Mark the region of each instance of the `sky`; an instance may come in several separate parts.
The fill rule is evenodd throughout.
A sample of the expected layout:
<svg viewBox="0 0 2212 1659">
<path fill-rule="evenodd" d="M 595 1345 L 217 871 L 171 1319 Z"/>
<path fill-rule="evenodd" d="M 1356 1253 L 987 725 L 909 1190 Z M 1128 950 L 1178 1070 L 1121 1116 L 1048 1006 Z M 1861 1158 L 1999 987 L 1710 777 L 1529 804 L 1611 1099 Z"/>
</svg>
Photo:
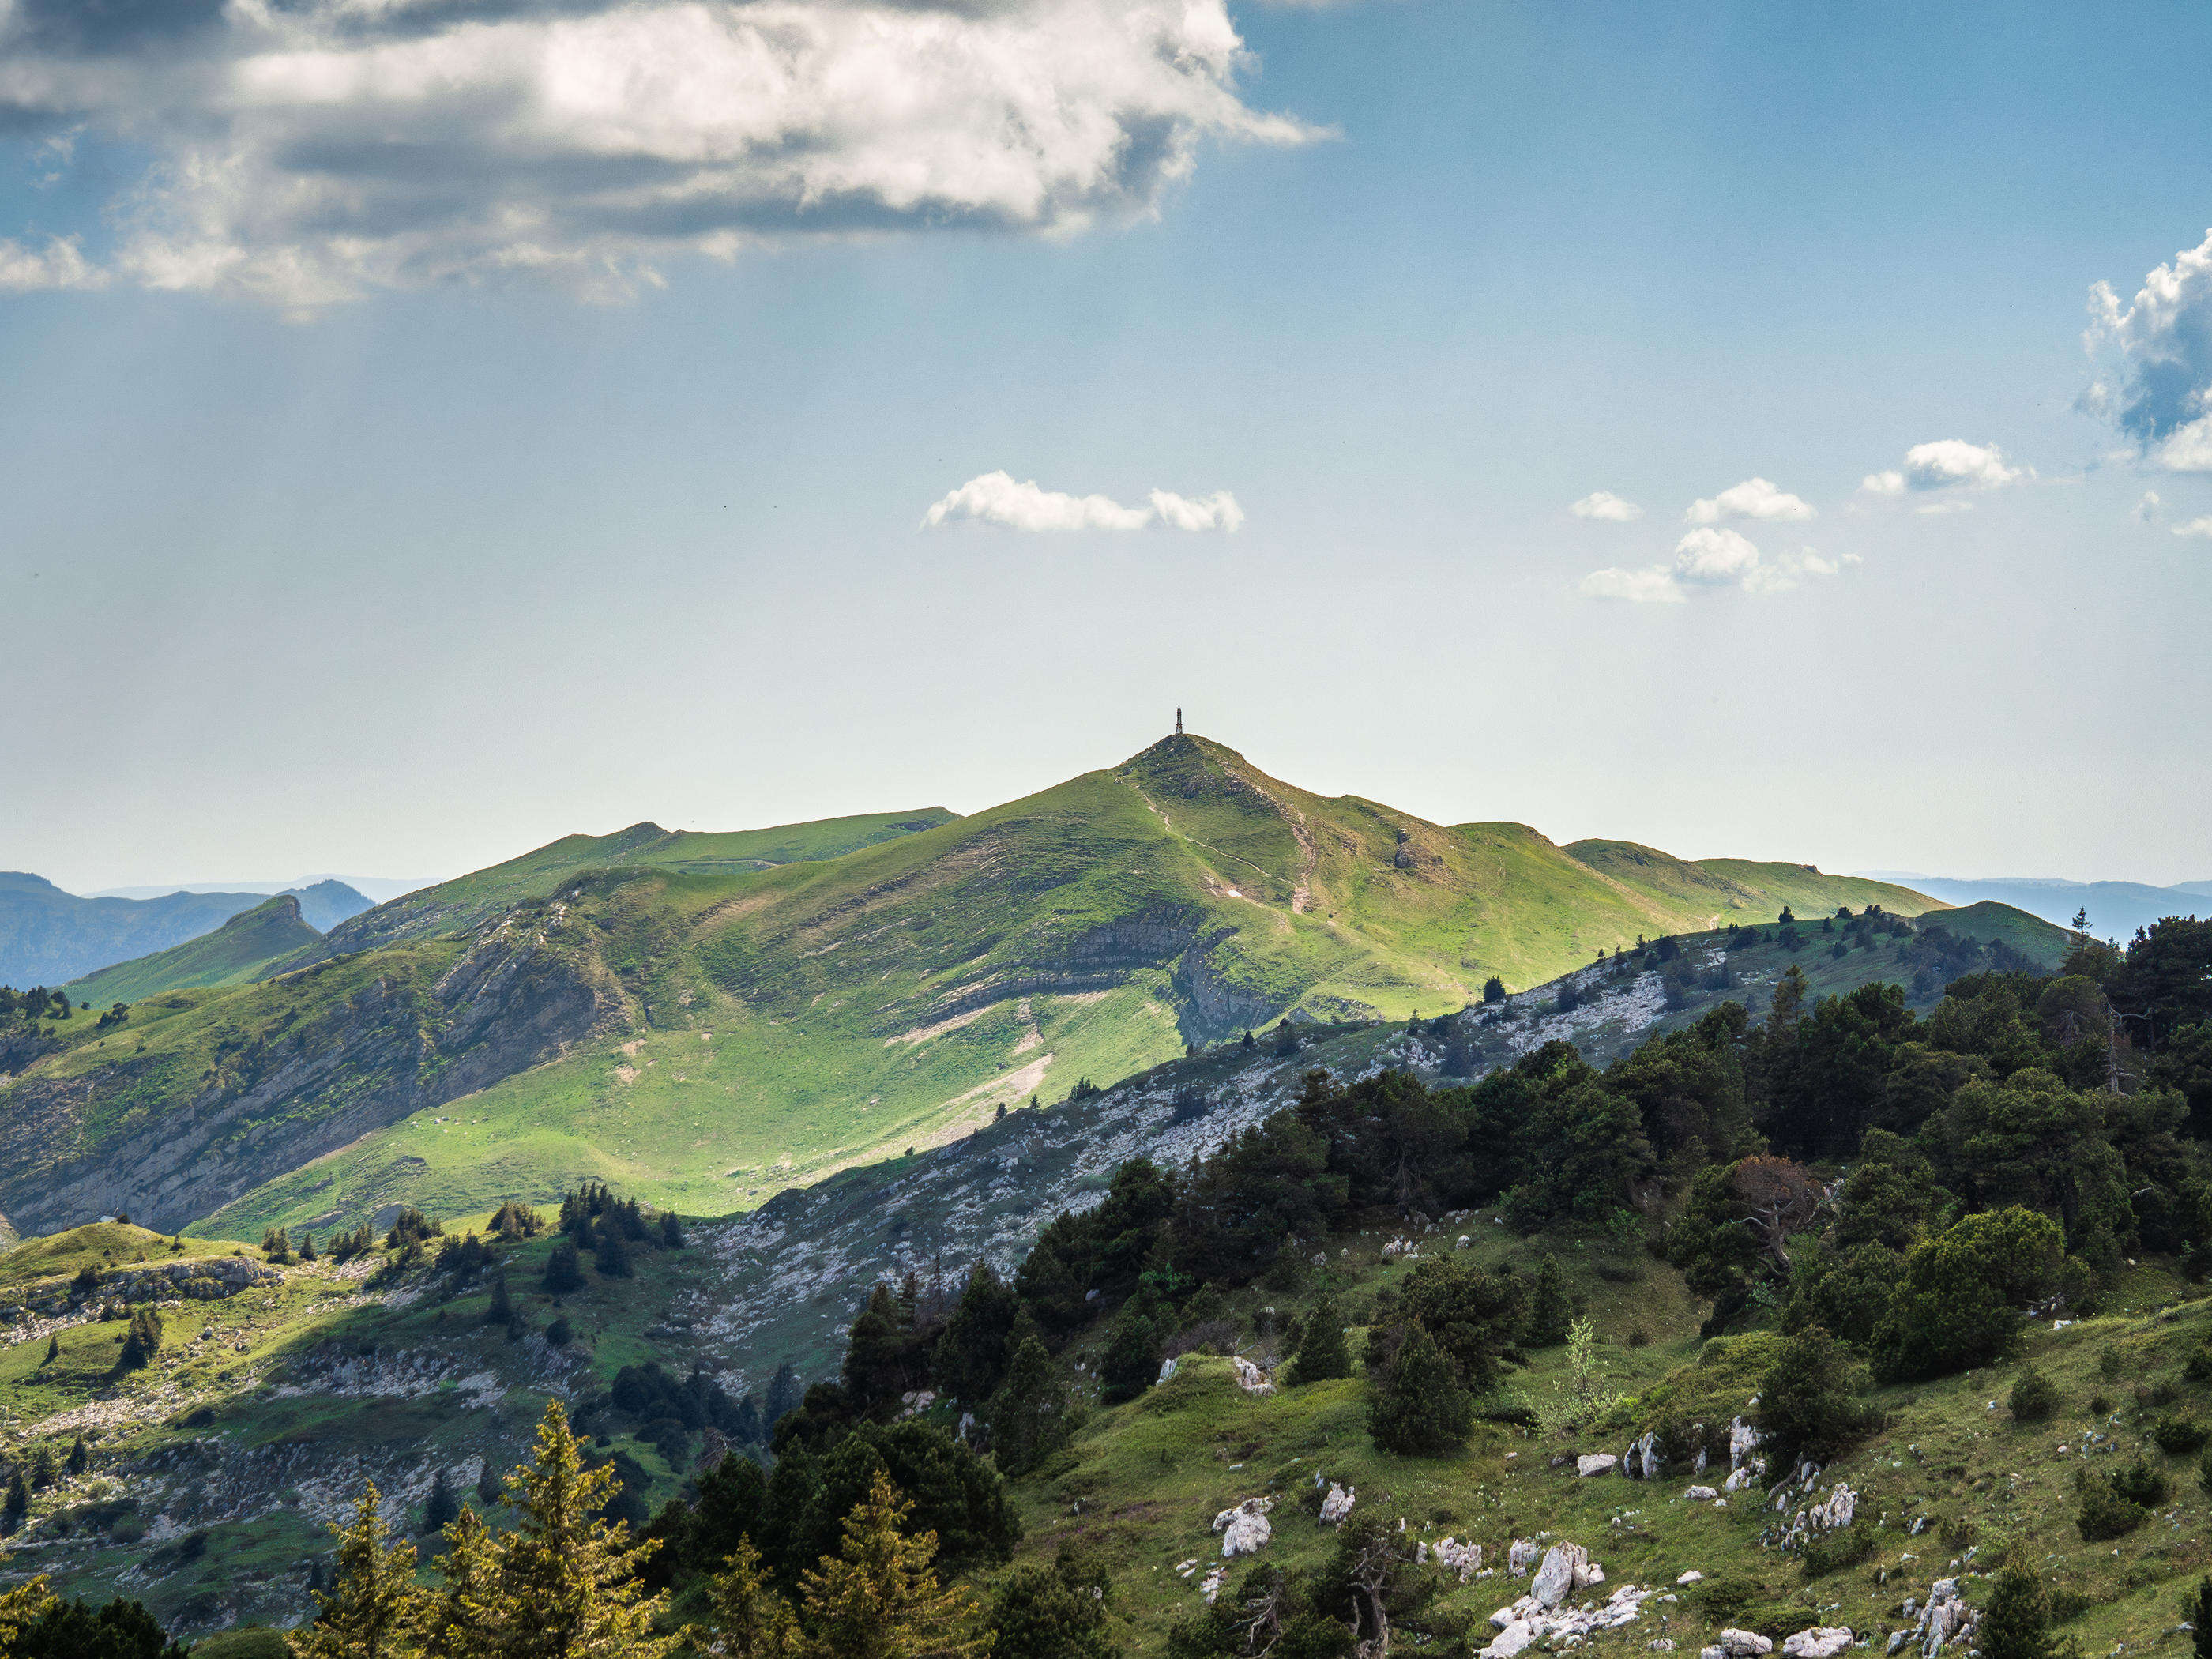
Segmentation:
<svg viewBox="0 0 2212 1659">
<path fill-rule="evenodd" d="M 2212 12 L 2201 6 L 1528 5 L 1449 0 L 0 0 L 0 861 L 74 889 L 335 870 L 428 878 L 639 821 L 717 830 L 934 804 L 970 811 L 1126 757 L 1186 720 L 1282 779 L 1420 813 L 1844 869 L 2173 882 L 2211 878 L 2212 606 Z"/>
</svg>

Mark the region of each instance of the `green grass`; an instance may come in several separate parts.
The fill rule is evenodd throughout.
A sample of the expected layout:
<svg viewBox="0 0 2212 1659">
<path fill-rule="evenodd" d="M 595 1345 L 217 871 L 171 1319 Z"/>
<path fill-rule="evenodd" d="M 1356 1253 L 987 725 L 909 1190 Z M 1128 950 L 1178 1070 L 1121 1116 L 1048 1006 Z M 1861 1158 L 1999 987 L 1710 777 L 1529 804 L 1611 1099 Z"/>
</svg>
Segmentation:
<svg viewBox="0 0 2212 1659">
<path fill-rule="evenodd" d="M 87 1265 L 100 1268 L 187 1259 L 228 1253 L 231 1247 L 196 1240 L 186 1241 L 182 1250 L 172 1250 L 170 1237 L 130 1223 L 91 1223 L 67 1231 L 22 1242 L 0 1255 L 0 1287 L 14 1289 L 46 1279 L 71 1277 Z"/>
<path fill-rule="evenodd" d="M 154 954 L 104 969 L 64 988 L 74 1000 L 90 1002 L 96 1011 L 118 1001 L 133 1002 L 166 990 L 236 984 L 260 977 L 277 959 L 313 946 L 323 937 L 301 919 L 297 898 L 283 894 L 234 915 L 213 932 Z"/>
</svg>

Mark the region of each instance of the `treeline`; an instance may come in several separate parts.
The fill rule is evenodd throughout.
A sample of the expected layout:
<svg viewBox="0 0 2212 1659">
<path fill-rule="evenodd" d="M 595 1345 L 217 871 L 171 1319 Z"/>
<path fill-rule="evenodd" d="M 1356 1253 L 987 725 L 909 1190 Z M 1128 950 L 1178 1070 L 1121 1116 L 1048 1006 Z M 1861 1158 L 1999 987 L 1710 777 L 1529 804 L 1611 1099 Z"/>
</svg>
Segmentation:
<svg viewBox="0 0 2212 1659">
<path fill-rule="evenodd" d="M 0 984 L 0 1018 L 18 1018 L 29 1021 L 45 1018 L 64 1020 L 73 1018 L 74 1009 L 64 990 L 39 986 L 20 991 L 11 987 Z M 88 1002 L 79 1005 L 88 1011 Z"/>
</svg>

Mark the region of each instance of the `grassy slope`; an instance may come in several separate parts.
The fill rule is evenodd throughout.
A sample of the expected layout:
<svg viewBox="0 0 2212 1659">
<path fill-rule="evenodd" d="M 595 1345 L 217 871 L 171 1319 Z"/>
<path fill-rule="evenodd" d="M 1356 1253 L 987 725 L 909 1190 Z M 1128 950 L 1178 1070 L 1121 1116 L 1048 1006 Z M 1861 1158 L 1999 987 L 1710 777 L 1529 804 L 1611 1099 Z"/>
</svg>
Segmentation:
<svg viewBox="0 0 2212 1659">
<path fill-rule="evenodd" d="M 1691 1601 L 1650 1604 L 1642 1620 L 1596 1644 L 1626 1655 L 1662 1634 L 1689 1652 L 1727 1622 L 1783 1634 L 1814 1625 L 1845 1623 L 1881 1646 L 1905 1599 L 1958 1569 L 1964 1544 L 1904 1532 L 1914 1515 L 1954 1519 L 1980 1541 L 1980 1565 L 2005 1534 L 2024 1537 L 2053 1584 L 2099 1601 L 2068 1627 L 2094 1652 L 2156 1642 L 2174 1626 L 2180 1596 L 2206 1565 L 2207 1499 L 2194 1480 L 2194 1458 L 2161 1456 L 2145 1433 L 2157 1411 L 2136 1408 L 2127 1392 L 2138 1379 L 2181 1388 L 2185 1411 L 2212 1412 L 2207 1389 L 2179 1382 L 2182 1355 L 2212 1334 L 2212 1304 L 2196 1300 L 2157 1315 L 2182 1288 L 2165 1272 L 2147 1267 L 2123 1275 L 2109 1314 L 2056 1334 L 2034 1327 L 2026 1354 L 2057 1380 L 2066 1405 L 2053 1420 L 2026 1430 L 2011 1425 L 2002 1406 L 2016 1365 L 1876 1394 L 1889 1427 L 1826 1473 L 1853 1486 L 1881 1547 L 1875 1560 L 1808 1583 L 1796 1559 L 1759 1541 L 1774 1516 L 1752 1492 L 1723 1510 L 1685 1500 L 1686 1471 L 1649 1483 L 1575 1478 L 1572 1453 L 1620 1450 L 1656 1407 L 1628 1402 L 1602 1433 L 1550 1443 L 1510 1427 L 1480 1424 L 1464 1455 L 1437 1460 L 1402 1459 L 1376 1449 L 1365 1431 L 1364 1387 L 1354 1379 L 1254 1399 L 1236 1389 L 1226 1360 L 1200 1358 L 1137 1402 L 1098 1411 L 1061 1460 L 1017 1485 L 1028 1532 L 1021 1559 L 1047 1561 L 1064 1542 L 1098 1553 L 1112 1569 L 1123 1633 L 1134 1656 L 1158 1655 L 1172 1620 L 1200 1606 L 1196 1580 L 1221 1559 L 1211 1517 L 1249 1496 L 1274 1494 L 1274 1535 L 1263 1559 L 1285 1565 L 1317 1565 L 1334 1550 L 1334 1536 L 1297 1507 L 1317 1475 L 1357 1487 L 1359 1506 L 1407 1517 L 1409 1534 L 1480 1540 L 1494 1564 L 1511 1538 L 1546 1534 L 1584 1544 L 1607 1571 L 1608 1585 L 1668 1583 L 1691 1567 L 1743 1593 L 1750 1605 L 1728 1618 Z M 1697 1364 L 1698 1312 L 1671 1269 L 1646 1260 L 1563 1244 L 1562 1255 L 1598 1329 L 1608 1385 L 1635 1396 L 1669 1376 L 1729 1412 L 1743 1409 L 1752 1387 L 1713 1389 Z M 2073 1527 L 2070 1478 L 2083 1432 L 2105 1426 L 2086 1404 L 2100 1390 L 2124 1401 L 2115 1450 L 2090 1459 L 2100 1469 L 2142 1453 L 2172 1476 L 2177 1498 L 2151 1524 L 2115 1543 L 2084 1544 Z M 1383 1228 L 1360 1237 L 1327 1272 L 1349 1322 L 1361 1323 L 1375 1291 L 1407 1271 L 1380 1261 Z M 1528 1587 L 1499 1576 L 1462 1587 L 1449 1581 L 1440 1607 L 1483 1620 Z M 1462 1224 L 1476 1243 L 1462 1259 L 1533 1267 L 1536 1251 L 1480 1214 Z M 1532 1400 L 1559 1388 L 1565 1355 L 1554 1348 L 1508 1382 L 1510 1395 Z M 1248 1333 L 1261 1305 L 1303 1313 L 1311 1296 L 1251 1290 L 1232 1298 L 1232 1314 Z M 2126 1383 L 2102 1381 L 2096 1367 L 2108 1345 L 2120 1354 Z M 1968 1599 L 1983 1600 L 1987 1581 L 1968 1577 Z M 1194 1558 L 1200 1565 L 1186 1581 L 1173 1569 Z M 1449 1248 L 1450 1229 L 1422 1247 Z"/>
<path fill-rule="evenodd" d="M 273 897 L 232 917 L 214 932 L 150 955 L 105 969 L 65 987 L 73 998 L 101 1009 L 116 1001 L 132 1002 L 169 989 L 234 984 L 255 978 L 276 959 L 313 946 L 322 936 L 302 919 L 298 899 L 288 895 Z"/>
<path fill-rule="evenodd" d="M 1803 917 L 1830 915 L 1841 905 L 1860 911 L 1873 902 L 1892 914 L 1912 916 L 1946 907 L 1910 889 L 1862 878 L 1826 875 L 1795 864 L 1723 859 L 1692 861 L 1632 842 L 1583 839 L 1564 849 L 1575 860 L 1619 881 L 1702 915 L 1701 927 L 1772 921 L 1785 903 Z"/>
</svg>

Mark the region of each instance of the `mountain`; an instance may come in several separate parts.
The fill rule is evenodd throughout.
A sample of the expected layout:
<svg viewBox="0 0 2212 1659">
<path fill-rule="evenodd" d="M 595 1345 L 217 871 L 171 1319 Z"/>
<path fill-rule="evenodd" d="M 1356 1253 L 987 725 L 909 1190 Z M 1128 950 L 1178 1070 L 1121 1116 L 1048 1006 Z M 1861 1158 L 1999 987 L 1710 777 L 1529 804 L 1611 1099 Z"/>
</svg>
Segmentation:
<svg viewBox="0 0 2212 1659">
<path fill-rule="evenodd" d="M 324 884 L 336 884 L 350 889 L 365 901 L 361 908 L 433 884 L 436 878 L 400 879 L 325 872 L 306 875 L 289 880 L 244 880 L 228 882 L 184 882 L 100 890 L 86 896 L 137 898 L 160 896 L 176 891 L 199 892 L 220 891 L 271 895 L 282 892 L 303 892 Z"/>
<path fill-rule="evenodd" d="M 317 1261 L 270 1268 L 229 1247 L 114 1224 L 83 1226 L 0 1256 L 0 1291 L 26 1312 L 0 1330 L 0 1379 L 14 1388 L 21 1433 L 64 1442 L 98 1405 L 97 1504 L 76 1492 L 40 1492 L 21 1539 L 67 1594 L 90 1594 L 118 1575 L 165 1620 L 196 1632 L 250 1620 L 291 1621 L 307 1607 L 307 1571 L 363 1480 L 379 1484 L 395 1523 L 411 1523 L 440 1469 L 460 1490 L 521 1460 L 546 1399 L 592 1416 L 644 1513 L 659 1508 L 690 1475 L 696 1432 L 668 1437 L 606 1409 L 618 1370 L 650 1358 L 679 1379 L 697 1367 L 732 1394 L 762 1393 L 786 1360 L 805 1382 L 834 1376 L 856 1305 L 883 1279 L 958 1277 L 980 1256 L 1008 1271 L 1060 1210 L 1091 1206 L 1127 1158 L 1183 1168 L 1294 1098 L 1309 1068 L 1349 1079 L 1399 1068 L 1434 1083 L 1455 1045 L 1474 1074 L 1567 1040 L 1601 1065 L 1731 999 L 1759 1006 L 1792 967 L 1820 997 L 1880 979 L 1936 988 L 1909 998 L 1924 1012 L 1953 974 L 2005 958 L 1959 943 L 2002 928 L 2043 945 L 2045 964 L 2066 948 L 2062 930 L 1990 907 L 1854 940 L 1808 921 L 1791 944 L 1770 927 L 1753 945 L 1724 932 L 1677 938 L 1672 956 L 1625 957 L 1436 1023 L 1306 1027 L 1295 1054 L 1231 1042 L 1042 1110 L 1017 1109 L 943 1146 L 856 1169 L 738 1216 L 688 1219 L 684 1249 L 639 1246 L 632 1278 L 586 1273 L 556 1304 L 540 1287 L 551 1237 L 503 1244 L 501 1256 L 522 1335 L 487 1320 L 489 1279 Z M 1220 1559 L 1207 1517 L 1253 1492 L 1326 1476 L 1356 1484 L 1364 1504 L 1418 1500 L 1435 1537 L 1467 1522 L 1583 1538 L 1615 1563 L 1673 1550 L 1664 1581 L 1691 1565 L 1753 1576 L 1790 1559 L 1763 1547 L 1764 1498 L 1725 1525 L 1669 1488 L 1637 1487 L 1644 1526 L 1616 1523 L 1624 1489 L 1551 1468 L 1516 1428 L 1478 1429 L 1484 1482 L 1513 1496 L 1509 1518 L 1452 1465 L 1392 1460 L 1372 1448 L 1358 1382 L 1281 1391 L 1271 1401 L 1237 1392 L 1224 1359 L 1193 1353 L 1178 1362 L 1184 1382 L 1124 1407 L 1100 1407 L 1072 1452 L 1016 1485 L 1033 1550 L 1048 1558 L 1063 1529 L 1112 1554 L 1133 1653 L 1157 1654 L 1164 1621 L 1198 1601 L 1194 1583 L 1164 1570 L 1197 1554 Z M 1675 1387 L 1699 1358 L 1697 1300 L 1638 1234 L 1521 1237 L 1486 1212 L 1415 1233 L 1425 1255 L 1470 1233 L 1468 1261 L 1529 1268 L 1556 1250 L 1577 1303 L 1602 1328 L 1609 1387 Z M 73 1279 L 88 1267 L 103 1276 L 98 1295 L 134 1299 L 132 1281 L 168 1273 L 195 1298 L 153 1369 L 117 1375 L 113 1326 L 70 1316 L 94 1305 Z M 1982 1377 L 1917 1386 L 1897 1455 L 2017 1461 L 2017 1446 L 1989 1445 Z M 1397 1276 L 1382 1247 L 1407 1224 L 1387 1211 L 1369 1229 L 1326 1241 L 1344 1318 L 1365 1325 Z M 2175 1364 L 2206 1321 L 2188 1310 L 2079 1328 L 2066 1348 L 2068 1388 L 2087 1398 L 2099 1350 L 2120 1334 L 2132 1353 L 2164 1341 Z M 1262 1311 L 1310 1313 L 1314 1285 L 1249 1286 L 1228 1310 L 1243 1352 Z M 1309 1562 L 1333 1542 L 1299 1512 L 1293 1490 L 1279 1503 L 1272 1560 Z M 2179 1281 L 2130 1262 L 2113 1299 L 2148 1310 L 2170 1301 Z M 1556 1346 L 1516 1376 L 1516 1398 L 1543 1398 L 1565 1369 Z M 1927 1479 L 1862 1457 L 1902 1526 L 1902 1488 Z M 1103 1331 L 1060 1356 L 1089 1389 Z M 1757 1385 L 1707 1371 L 1699 1398 Z M 2064 1482 L 2033 1482 L 2039 1502 L 2071 1503 Z M 1987 1501 L 2012 1509 L 2023 1495 L 2002 1486 Z M 1981 1501 L 1962 1481 L 1945 1510 Z M 558 1315 L 570 1333 L 557 1346 L 544 1333 Z M 1870 1581 L 1852 1601 L 1885 1600 Z"/>
<path fill-rule="evenodd" d="M 175 893 L 143 900 L 78 897 L 29 872 L 0 872 L 0 982 L 24 988 L 37 984 L 58 985 L 113 963 L 161 951 L 218 927 L 232 916 L 262 902 L 262 895 L 252 893 Z"/>
<path fill-rule="evenodd" d="M 2212 883 L 2184 884 L 2166 888 L 2115 881 L 2082 882 L 2053 878 L 2021 878 L 1976 880 L 1918 876 L 1908 878 L 1915 889 L 1950 904 L 1963 906 L 1986 900 L 2005 904 L 2063 927 L 2069 927 L 2077 910 L 2087 909 L 2092 935 L 2126 941 L 2138 929 L 2170 916 L 2191 916 L 2207 914 Z"/>
<path fill-rule="evenodd" d="M 99 1010 L 117 1002 L 134 1002 L 166 990 L 234 984 L 258 977 L 270 963 L 315 945 L 322 934 L 305 916 L 307 895 L 284 894 L 271 897 L 230 918 L 215 931 L 155 953 L 103 969 L 64 987 L 70 995 Z"/>
<path fill-rule="evenodd" d="M 693 1213 L 720 1213 L 890 1152 L 951 1139 L 1005 1106 L 1134 1073 L 1198 1044 L 1280 1019 L 1354 1021 L 1463 1007 L 1493 975 L 1516 988 L 1543 981 L 1639 939 L 1873 902 L 1907 916 L 1935 903 L 1907 890 L 1779 865 L 1692 866 L 1613 842 L 1578 858 L 1517 823 L 1440 826 L 1359 797 L 1320 798 L 1267 775 L 1222 744 L 1178 735 L 1123 763 L 963 819 L 938 809 L 721 836 L 671 834 L 654 825 L 567 841 L 358 915 L 244 987 L 167 992 L 133 1007 L 127 1035 L 76 1030 L 0 1089 L 0 1209 L 46 1231 L 120 1207 L 155 1224 L 254 1237 L 276 1221 L 322 1227 L 411 1203 L 442 1214 L 483 1213 L 510 1197 L 544 1200 L 585 1174 Z"/>
</svg>

